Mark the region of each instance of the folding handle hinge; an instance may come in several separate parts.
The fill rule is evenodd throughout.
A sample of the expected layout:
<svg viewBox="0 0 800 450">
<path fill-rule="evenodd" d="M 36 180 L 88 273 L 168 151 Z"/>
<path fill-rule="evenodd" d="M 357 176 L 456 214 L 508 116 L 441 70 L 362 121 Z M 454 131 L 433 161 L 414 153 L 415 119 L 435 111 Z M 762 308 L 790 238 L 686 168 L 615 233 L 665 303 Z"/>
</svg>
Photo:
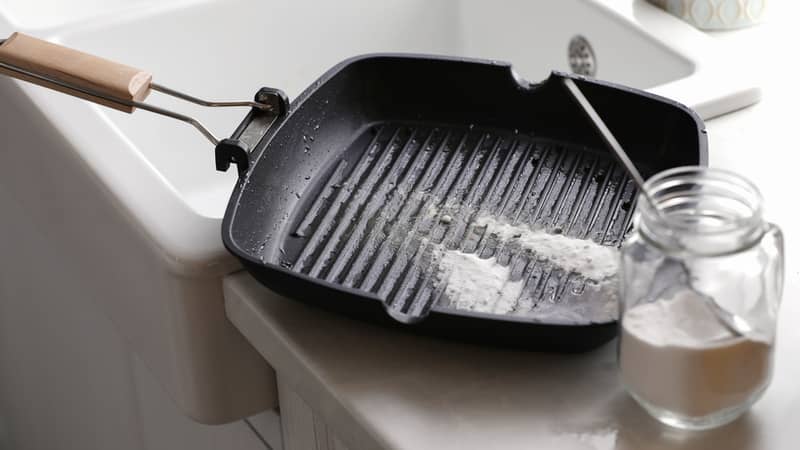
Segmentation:
<svg viewBox="0 0 800 450">
<path fill-rule="evenodd" d="M 246 146 L 240 140 L 234 139 L 223 139 L 215 146 L 215 159 L 217 171 L 226 172 L 232 163 L 237 165 L 238 173 L 240 177 L 244 175 L 249 168 L 249 152 Z"/>
<path fill-rule="evenodd" d="M 226 172 L 232 163 L 237 165 L 238 173 L 241 178 L 247 172 L 250 166 L 250 154 L 276 121 L 285 117 L 289 109 L 289 99 L 281 90 L 264 87 L 259 90 L 255 97 L 255 103 L 267 106 L 263 108 L 254 108 L 230 138 L 221 140 L 216 144 L 215 152 L 216 170 Z"/>
</svg>

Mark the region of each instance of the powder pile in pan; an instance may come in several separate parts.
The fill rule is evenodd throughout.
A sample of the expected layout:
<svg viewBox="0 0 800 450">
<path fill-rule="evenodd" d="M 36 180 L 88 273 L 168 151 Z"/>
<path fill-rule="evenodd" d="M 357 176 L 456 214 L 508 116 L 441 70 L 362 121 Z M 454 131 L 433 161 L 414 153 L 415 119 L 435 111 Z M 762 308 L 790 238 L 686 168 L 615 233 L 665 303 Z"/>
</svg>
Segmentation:
<svg viewBox="0 0 800 450">
<path fill-rule="evenodd" d="M 478 254 L 452 250 L 439 246 L 439 275 L 441 280 L 447 283 L 445 294 L 451 306 L 460 309 L 486 313 L 505 314 L 514 312 L 524 294 L 525 279 L 513 279 L 511 266 L 499 264 L 495 257 L 481 258 Z M 592 241 L 567 237 L 563 235 L 534 230 L 524 225 L 515 225 L 487 216 L 480 216 L 472 223 L 478 227 L 487 227 L 485 233 L 508 245 L 513 245 L 532 252 L 537 258 L 562 269 L 603 284 L 615 282 L 618 266 L 618 250 L 600 245 Z"/>
<path fill-rule="evenodd" d="M 479 216 L 474 223 L 478 226 L 487 228 L 486 233 L 496 236 L 499 241 L 518 245 L 522 248 L 535 252 L 538 258 L 547 260 L 566 271 L 573 271 L 595 281 L 601 281 L 616 274 L 618 270 L 618 251 L 614 248 L 600 245 L 591 240 L 572 238 L 559 234 L 554 234 L 539 230 L 533 230 L 525 225 L 513 225 L 505 221 L 488 216 Z"/>
<path fill-rule="evenodd" d="M 453 250 L 444 250 L 441 257 L 439 269 L 446 274 L 447 282 L 445 294 L 450 301 L 452 306 L 458 309 L 505 314 L 512 311 L 523 290 L 523 280 L 511 281 L 511 267 L 499 265 L 494 258 L 481 259 L 474 253 L 465 253 Z"/>
</svg>

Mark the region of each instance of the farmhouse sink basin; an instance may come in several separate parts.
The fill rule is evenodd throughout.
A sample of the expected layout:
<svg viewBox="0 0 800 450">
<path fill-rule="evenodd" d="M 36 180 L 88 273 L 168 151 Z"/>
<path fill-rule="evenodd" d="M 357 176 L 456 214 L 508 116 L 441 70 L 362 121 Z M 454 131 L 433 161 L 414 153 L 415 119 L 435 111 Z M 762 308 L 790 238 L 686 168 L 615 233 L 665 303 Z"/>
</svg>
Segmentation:
<svg viewBox="0 0 800 450">
<path fill-rule="evenodd" d="M 737 80 L 707 36 L 645 3 L 617 2 L 606 3 L 583 0 L 543 1 L 515 0 L 500 4 L 479 0 L 467 0 L 433 3 L 420 0 L 379 2 L 348 0 L 333 2 L 272 2 L 264 0 L 182 1 L 155 3 L 142 0 L 135 2 L 87 2 L 103 10 L 95 20 L 79 16 L 81 7 L 66 17 L 77 22 L 32 32 L 43 37 L 151 71 L 159 83 L 209 99 L 251 98 L 261 85 L 280 88 L 293 98 L 330 66 L 348 57 L 369 52 L 415 52 L 452 55 L 509 61 L 522 78 L 532 81 L 545 79 L 551 69 L 570 70 L 568 47 L 573 37 L 583 37 L 592 50 L 596 77 L 644 89 L 673 98 L 694 108 L 706 118 L 741 107 L 758 99 L 758 91 L 744 80 Z M 142 111 L 131 116 L 69 99 L 34 87 L 24 87 L 64 127 L 68 127 L 77 147 L 103 146 L 103 152 L 131 152 L 146 160 L 152 175 L 198 217 L 221 218 L 236 174 L 215 172 L 210 144 L 192 128 Z M 154 95 L 151 102 L 189 112 L 205 121 L 218 135 L 230 134 L 244 114 L 243 110 L 206 110 Z M 52 26 L 54 18 L 40 18 L 23 0 L 9 4 L 19 4 L 15 27 L 25 29 L 26 18 Z M 118 19 L 111 12 L 124 6 L 126 18 Z M 113 131 L 110 136 L 98 136 L 98 127 Z"/>
<path fill-rule="evenodd" d="M 371 52 L 412 52 L 449 55 L 511 62 L 519 77 L 534 82 L 545 79 L 551 70 L 576 71 L 670 97 L 695 109 L 705 119 L 757 102 L 760 92 L 734 58 L 727 57 L 712 38 L 642 0 L 512 0 L 501 2 L 482 0 L 340 0 L 336 2 L 253 0 L 36 0 L 0 0 L 0 37 L 20 31 L 150 71 L 157 83 L 204 98 L 224 100 L 250 99 L 262 85 L 282 89 L 293 99 L 329 67 L 348 57 Z M 0 155 L 0 206 L 11 213 L 20 230 L 42 229 L 48 250 L 70 262 L 70 270 L 80 272 L 81 298 L 90 298 L 111 318 L 125 341 L 155 374 L 184 413 L 204 423 L 225 423 L 273 406 L 275 395 L 270 369 L 225 317 L 221 279 L 240 267 L 222 245 L 219 226 L 237 174 L 216 172 L 212 145 L 191 126 L 142 111 L 129 115 L 34 86 L 0 77 L 0 132 L 6 148 Z M 197 117 L 219 136 L 231 134 L 245 114 L 245 110 L 203 109 L 154 93 L 147 101 Z M 5 237 L 10 254 L 25 254 L 38 236 Z M 35 266 L 23 268 L 30 274 L 62 270 L 54 258 L 37 258 Z M 51 296 L 64 304 L 76 299 L 63 298 L 55 285 Z M 5 258 L 0 264 L 19 269 L 18 258 Z M 11 277 L 9 283 L 25 284 Z"/>
</svg>

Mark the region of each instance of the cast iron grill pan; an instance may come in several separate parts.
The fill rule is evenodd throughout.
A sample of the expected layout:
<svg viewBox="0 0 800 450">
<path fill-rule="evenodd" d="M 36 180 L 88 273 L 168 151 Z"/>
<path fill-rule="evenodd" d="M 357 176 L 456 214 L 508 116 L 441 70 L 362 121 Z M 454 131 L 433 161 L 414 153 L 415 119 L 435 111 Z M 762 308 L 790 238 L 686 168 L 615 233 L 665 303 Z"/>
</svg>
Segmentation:
<svg viewBox="0 0 800 450">
<path fill-rule="evenodd" d="M 564 270 L 539 257 L 535 252 L 498 239 L 475 219 L 484 216 L 618 248 L 631 223 L 636 190 L 563 89 L 558 72 L 537 86 L 518 80 L 507 65 L 453 59 L 399 55 L 374 55 L 346 61 L 325 74 L 292 105 L 292 111 L 254 151 L 254 165 L 234 192 L 222 233 L 227 246 L 261 282 L 285 296 L 366 320 L 460 340 L 539 350 L 584 351 L 614 337 L 616 311 L 608 309 L 609 295 L 598 282 Z M 645 93 L 577 77 L 578 83 L 646 175 L 673 166 L 705 163 L 706 141 L 701 121 L 686 107 Z M 511 281 L 524 280 L 523 290 L 510 315 L 455 310 L 444 292 L 447 282 L 436 257 L 442 248 L 476 254 L 511 268 Z M 558 314 L 536 315 L 542 308 Z"/>
</svg>

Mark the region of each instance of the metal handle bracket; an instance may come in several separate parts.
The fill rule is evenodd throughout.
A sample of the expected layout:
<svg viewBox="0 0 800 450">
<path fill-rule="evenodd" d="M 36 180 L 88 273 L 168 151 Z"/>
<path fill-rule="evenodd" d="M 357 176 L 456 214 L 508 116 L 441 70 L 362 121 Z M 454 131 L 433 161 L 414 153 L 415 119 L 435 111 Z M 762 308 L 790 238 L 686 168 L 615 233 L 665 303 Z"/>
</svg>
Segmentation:
<svg viewBox="0 0 800 450">
<path fill-rule="evenodd" d="M 250 166 L 250 154 L 275 123 L 285 117 L 289 110 L 289 100 L 283 91 L 273 88 L 263 87 L 255 94 L 255 102 L 270 106 L 266 109 L 252 109 L 229 139 L 223 139 L 216 145 L 215 154 L 216 167 L 218 171 L 227 171 L 232 163 L 237 165 L 238 172 L 240 177 L 246 173 Z"/>
</svg>

